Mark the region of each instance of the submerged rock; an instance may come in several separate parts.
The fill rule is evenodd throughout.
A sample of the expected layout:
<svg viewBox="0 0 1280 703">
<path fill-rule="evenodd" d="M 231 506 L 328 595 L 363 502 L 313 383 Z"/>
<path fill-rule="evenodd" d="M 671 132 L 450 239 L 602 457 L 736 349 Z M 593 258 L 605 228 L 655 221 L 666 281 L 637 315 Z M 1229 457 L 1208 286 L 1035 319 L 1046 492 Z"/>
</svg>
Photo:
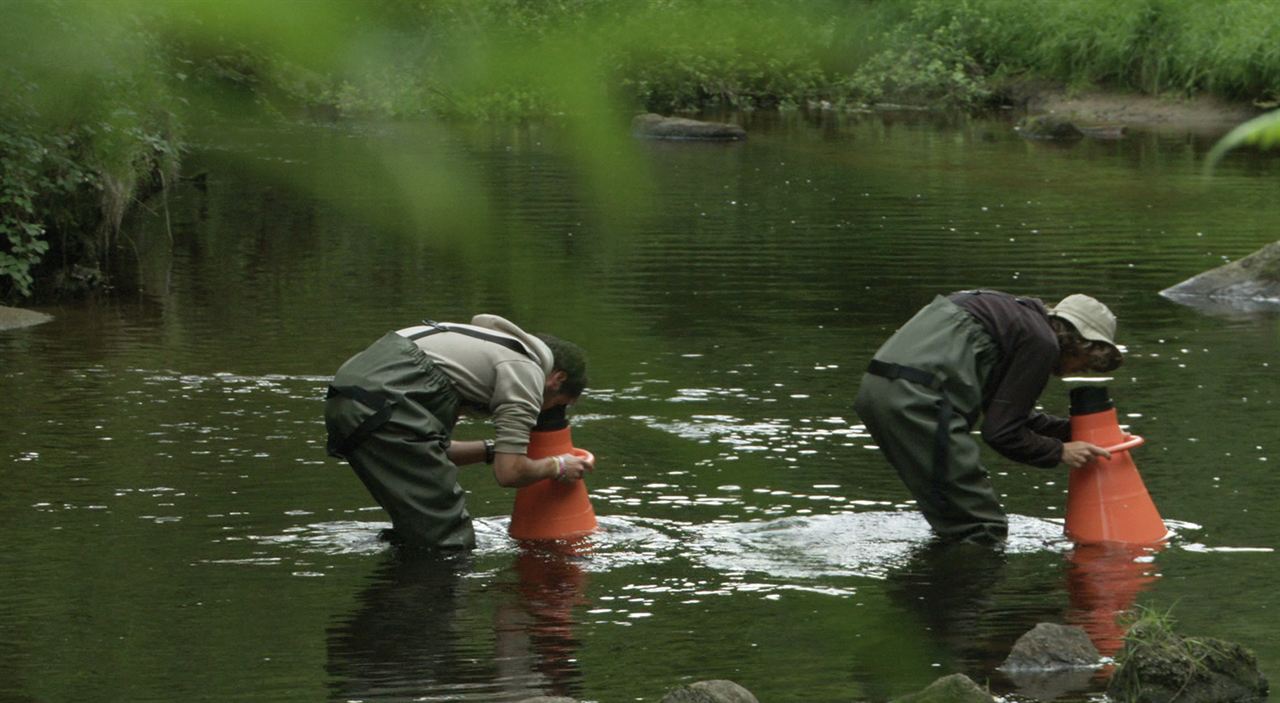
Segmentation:
<svg viewBox="0 0 1280 703">
<path fill-rule="evenodd" d="M 1036 115 L 1022 118 L 1015 128 L 1022 136 L 1032 139 L 1059 140 L 1071 140 L 1083 138 L 1084 134 L 1074 123 L 1066 119 L 1053 115 Z"/>
<path fill-rule="evenodd" d="M 893 703 L 995 703 L 992 695 L 963 674 L 953 674 L 939 679 L 929 686 L 920 691 L 894 700 Z"/>
<path fill-rule="evenodd" d="M 1160 292 L 1162 296 L 1185 303 L 1190 299 L 1200 299 L 1220 302 L 1261 303 L 1280 303 L 1280 241 L 1276 241 L 1241 259 L 1202 273 Z"/>
<path fill-rule="evenodd" d="M 1037 624 L 1033 629 L 1019 638 L 1000 668 L 1007 671 L 1030 670 L 1049 670 L 1091 668 L 1098 665 L 1101 656 L 1083 628 L 1046 622 Z"/>
<path fill-rule="evenodd" d="M 0 306 L 0 331 L 38 325 L 50 321 L 53 317 L 44 313 L 18 308 Z"/>
<path fill-rule="evenodd" d="M 1251 651 L 1236 643 L 1210 638 L 1192 638 L 1180 636 L 1160 626 L 1138 623 L 1130 630 L 1123 649 L 1118 658 L 1121 663 L 1109 682 L 1107 694 L 1111 699 L 1147 703 L 1246 703 L 1265 700 L 1268 692 L 1268 682 L 1258 669 L 1256 658 Z"/>
<path fill-rule="evenodd" d="M 724 141 L 746 140 L 746 132 L 741 126 L 729 123 L 707 122 L 683 118 L 669 117 L 651 113 L 636 116 L 632 123 L 632 132 L 637 136 L 656 139 Z"/>
<path fill-rule="evenodd" d="M 697 682 L 671 690 L 661 699 L 661 703 L 758 703 L 757 699 L 751 692 L 734 682 L 727 680 L 709 680 Z"/>
</svg>

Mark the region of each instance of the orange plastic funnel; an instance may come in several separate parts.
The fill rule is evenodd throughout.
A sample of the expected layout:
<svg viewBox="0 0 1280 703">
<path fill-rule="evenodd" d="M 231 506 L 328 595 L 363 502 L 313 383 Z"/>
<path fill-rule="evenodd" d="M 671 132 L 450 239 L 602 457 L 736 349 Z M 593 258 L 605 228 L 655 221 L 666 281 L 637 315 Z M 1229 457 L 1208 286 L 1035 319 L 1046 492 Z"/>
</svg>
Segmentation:
<svg viewBox="0 0 1280 703">
<path fill-rule="evenodd" d="M 584 480 L 562 482 L 554 479 L 545 479 L 518 489 L 509 528 L 510 537 L 520 540 L 554 540 L 578 537 L 594 531 L 598 525 Z M 585 458 L 592 458 L 590 452 L 573 447 L 563 408 L 549 410 L 540 417 L 538 426 L 531 432 L 527 455 L 532 460 L 556 455 L 572 453 Z"/>
<path fill-rule="evenodd" d="M 1111 451 L 1111 458 L 1096 458 L 1070 473 L 1065 530 L 1068 536 L 1078 543 L 1117 542 L 1132 544 L 1153 544 L 1163 541 L 1168 535 L 1168 531 L 1146 489 L 1129 451 L 1143 443 L 1142 438 L 1125 434 L 1119 425 L 1115 408 L 1104 387 L 1080 387 L 1071 390 L 1071 431 L 1073 440 L 1089 442 Z"/>
</svg>

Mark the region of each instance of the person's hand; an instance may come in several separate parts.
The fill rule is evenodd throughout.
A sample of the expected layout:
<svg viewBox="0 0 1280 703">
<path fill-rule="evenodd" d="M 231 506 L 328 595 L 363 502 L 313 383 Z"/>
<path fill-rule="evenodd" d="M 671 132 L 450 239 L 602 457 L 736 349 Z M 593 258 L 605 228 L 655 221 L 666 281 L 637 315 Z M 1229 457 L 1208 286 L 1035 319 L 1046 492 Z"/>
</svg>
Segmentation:
<svg viewBox="0 0 1280 703">
<path fill-rule="evenodd" d="M 556 480 L 566 482 L 582 479 L 587 472 L 594 469 L 593 459 L 584 458 L 574 454 L 563 454 L 555 457 L 557 464 Z"/>
<path fill-rule="evenodd" d="M 1063 444 L 1062 463 L 1073 469 L 1080 467 L 1097 457 L 1110 458 L 1111 453 L 1105 449 L 1084 441 L 1071 441 Z"/>
</svg>

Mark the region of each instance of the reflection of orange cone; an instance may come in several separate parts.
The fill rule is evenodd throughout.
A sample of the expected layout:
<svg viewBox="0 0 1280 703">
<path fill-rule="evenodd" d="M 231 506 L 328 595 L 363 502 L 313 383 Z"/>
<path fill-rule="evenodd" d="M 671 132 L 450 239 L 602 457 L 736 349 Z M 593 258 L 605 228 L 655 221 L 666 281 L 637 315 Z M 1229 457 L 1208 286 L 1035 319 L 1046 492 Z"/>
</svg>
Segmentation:
<svg viewBox="0 0 1280 703">
<path fill-rule="evenodd" d="M 546 479 L 518 489 L 509 528 L 509 535 L 518 540 L 550 540 L 571 538 L 593 532 L 597 527 L 597 522 L 584 481 L 561 482 L 553 479 Z M 531 433 L 527 454 L 531 460 L 568 453 L 589 456 L 589 452 L 573 447 L 563 408 L 559 408 L 559 412 L 547 411 Z"/>
<path fill-rule="evenodd" d="M 1089 442 L 1112 451 L 1111 459 L 1095 458 L 1084 466 L 1071 471 L 1065 527 L 1067 535 L 1080 544 L 1110 541 L 1134 544 L 1155 544 L 1165 539 L 1168 532 L 1150 497 L 1128 450 L 1142 444 L 1141 438 L 1123 434 L 1119 426 L 1113 402 L 1109 398 L 1105 387 L 1081 387 L 1071 390 L 1071 431 L 1073 440 Z"/>
<path fill-rule="evenodd" d="M 1164 546 L 1156 544 L 1152 547 L 1113 543 L 1079 544 L 1070 553 L 1067 585 L 1071 608 L 1066 615 L 1066 622 L 1083 627 L 1102 656 L 1113 657 L 1122 645 L 1126 629 L 1119 621 L 1120 616 L 1132 609 L 1139 594 L 1158 578 L 1150 558 Z"/>
</svg>

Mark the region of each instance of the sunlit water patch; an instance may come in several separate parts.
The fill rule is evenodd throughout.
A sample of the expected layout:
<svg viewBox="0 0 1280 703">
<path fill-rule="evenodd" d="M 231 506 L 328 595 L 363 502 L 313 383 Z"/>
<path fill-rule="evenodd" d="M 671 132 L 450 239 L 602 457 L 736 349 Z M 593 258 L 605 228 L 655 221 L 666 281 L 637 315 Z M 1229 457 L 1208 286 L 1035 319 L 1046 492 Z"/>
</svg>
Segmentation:
<svg viewBox="0 0 1280 703">
<path fill-rule="evenodd" d="M 588 571 L 604 571 L 639 564 L 649 564 L 669 558 L 684 541 L 678 537 L 684 528 L 677 523 L 647 518 L 599 517 L 599 529 L 589 535 L 569 540 L 524 544 L 507 535 L 510 519 L 506 517 L 479 518 L 472 521 L 478 544 L 472 555 L 481 558 L 515 554 L 528 547 L 561 554 L 576 560 Z M 251 536 L 248 541 L 253 544 L 280 547 L 303 553 L 331 555 L 354 554 L 378 554 L 395 548 L 384 536 L 391 527 L 390 522 L 353 520 L 320 522 L 289 528 L 279 534 Z"/>
<path fill-rule="evenodd" d="M 695 559 L 712 568 L 728 572 L 754 572 L 781 579 L 809 580 L 836 577 L 883 578 L 888 572 L 904 563 L 913 552 L 931 539 L 929 525 L 918 513 L 911 511 L 861 511 L 838 514 L 789 517 L 768 521 L 702 525 L 690 528 L 693 538 L 688 548 Z M 1061 525 L 1047 520 L 1015 515 L 1011 517 L 1007 553 L 1063 551 L 1071 545 L 1063 538 Z"/>
</svg>

